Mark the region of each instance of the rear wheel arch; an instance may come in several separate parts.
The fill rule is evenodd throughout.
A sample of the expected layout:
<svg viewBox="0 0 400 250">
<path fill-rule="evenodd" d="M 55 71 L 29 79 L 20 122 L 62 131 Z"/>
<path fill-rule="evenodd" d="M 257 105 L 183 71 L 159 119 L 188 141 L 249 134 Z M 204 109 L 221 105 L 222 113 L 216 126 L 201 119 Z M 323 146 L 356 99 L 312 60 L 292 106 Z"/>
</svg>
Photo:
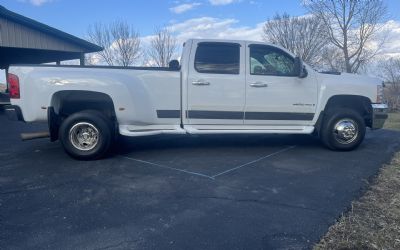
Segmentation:
<svg viewBox="0 0 400 250">
<path fill-rule="evenodd" d="M 94 91 L 72 90 L 65 90 L 63 91 L 59 91 L 53 94 L 47 114 L 51 140 L 54 141 L 59 138 L 59 128 L 64 120 L 69 116 L 76 113 L 89 110 L 101 113 L 113 126 L 115 132 L 118 129 L 114 103 L 111 97 L 107 94 Z"/>
</svg>

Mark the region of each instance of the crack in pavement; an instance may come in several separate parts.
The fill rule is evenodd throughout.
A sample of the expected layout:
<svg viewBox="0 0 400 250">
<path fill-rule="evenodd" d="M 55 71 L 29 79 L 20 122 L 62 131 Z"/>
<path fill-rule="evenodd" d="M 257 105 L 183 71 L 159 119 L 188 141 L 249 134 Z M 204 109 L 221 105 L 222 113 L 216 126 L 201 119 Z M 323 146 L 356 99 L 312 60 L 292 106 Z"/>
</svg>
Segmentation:
<svg viewBox="0 0 400 250">
<path fill-rule="evenodd" d="M 326 212 L 316 208 L 313 208 L 300 206 L 276 202 L 278 203 L 256 199 L 238 199 L 226 197 L 212 196 L 181 196 L 175 198 L 190 199 L 210 199 L 221 200 L 237 202 L 242 202 L 257 203 L 267 205 L 282 207 L 294 209 L 298 209 L 315 212 L 328 215 L 337 215 L 335 214 Z"/>
<path fill-rule="evenodd" d="M 81 181 L 75 180 L 70 180 L 72 181 L 68 181 L 61 183 L 60 183 L 53 185 L 35 185 L 37 186 L 30 185 L 16 189 L 11 190 L 7 191 L 0 192 L 0 195 L 4 195 L 15 194 L 25 192 L 36 191 L 52 189 L 60 187 L 71 184 L 72 183 L 78 183 Z"/>
<path fill-rule="evenodd" d="M 129 247 L 130 244 L 132 244 L 136 243 L 140 241 L 140 239 L 135 239 L 137 240 L 124 240 L 120 242 L 115 244 L 102 247 L 98 248 L 96 248 L 96 250 L 100 250 L 115 249 L 122 246 L 122 245 L 127 244 L 123 247 L 126 248 L 124 247 Z"/>
</svg>

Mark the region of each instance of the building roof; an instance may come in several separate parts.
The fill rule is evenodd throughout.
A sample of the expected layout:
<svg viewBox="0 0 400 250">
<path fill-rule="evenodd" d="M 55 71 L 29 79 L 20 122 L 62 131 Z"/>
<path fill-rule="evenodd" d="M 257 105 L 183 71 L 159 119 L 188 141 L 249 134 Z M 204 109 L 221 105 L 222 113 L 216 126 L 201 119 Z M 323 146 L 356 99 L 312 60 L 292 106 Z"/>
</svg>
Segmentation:
<svg viewBox="0 0 400 250">
<path fill-rule="evenodd" d="M 7 19 L 33 29 L 58 38 L 63 40 L 63 41 L 71 43 L 82 48 L 85 53 L 97 52 L 103 50 L 103 48 L 99 46 L 77 37 L 64 32 L 44 24 L 29 18 L 16 13 L 11 11 L 0 5 L 0 17 Z"/>
</svg>

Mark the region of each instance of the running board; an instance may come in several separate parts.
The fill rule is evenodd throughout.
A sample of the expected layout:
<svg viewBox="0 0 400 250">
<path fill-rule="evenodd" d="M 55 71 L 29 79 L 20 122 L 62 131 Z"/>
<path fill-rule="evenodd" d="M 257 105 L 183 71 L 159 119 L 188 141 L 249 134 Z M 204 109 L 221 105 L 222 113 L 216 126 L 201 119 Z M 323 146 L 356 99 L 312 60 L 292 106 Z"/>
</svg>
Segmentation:
<svg viewBox="0 0 400 250">
<path fill-rule="evenodd" d="M 310 134 L 314 131 L 314 127 L 312 126 L 306 126 L 292 127 L 294 126 L 282 128 L 284 126 L 279 126 L 279 128 L 275 127 L 276 128 L 256 129 L 208 129 L 194 128 L 191 126 L 185 126 L 185 130 L 190 134 Z"/>
<path fill-rule="evenodd" d="M 197 125 L 194 127 L 191 125 L 185 125 L 183 129 L 177 126 L 170 128 L 166 129 L 166 127 L 145 126 L 141 127 L 133 126 L 121 126 L 120 124 L 119 129 L 120 134 L 124 136 L 145 136 L 165 134 L 311 134 L 314 130 L 314 126 L 279 126 L 263 127 L 260 130 L 259 126 L 246 127 L 238 129 L 238 126 L 220 126 L 216 130 L 215 126 L 205 125 L 207 126 Z"/>
</svg>

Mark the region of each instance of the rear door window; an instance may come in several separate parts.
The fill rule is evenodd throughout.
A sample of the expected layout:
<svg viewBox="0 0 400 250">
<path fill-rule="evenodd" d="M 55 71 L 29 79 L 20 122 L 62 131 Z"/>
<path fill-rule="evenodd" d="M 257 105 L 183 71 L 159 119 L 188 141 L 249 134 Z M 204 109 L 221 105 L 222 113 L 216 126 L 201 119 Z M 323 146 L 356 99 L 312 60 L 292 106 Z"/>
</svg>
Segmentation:
<svg viewBox="0 0 400 250">
<path fill-rule="evenodd" d="M 239 74 L 240 68 L 240 45 L 235 43 L 208 42 L 199 43 L 196 51 L 195 60 L 195 68 L 197 72 L 202 73 L 225 74 Z"/>
</svg>

